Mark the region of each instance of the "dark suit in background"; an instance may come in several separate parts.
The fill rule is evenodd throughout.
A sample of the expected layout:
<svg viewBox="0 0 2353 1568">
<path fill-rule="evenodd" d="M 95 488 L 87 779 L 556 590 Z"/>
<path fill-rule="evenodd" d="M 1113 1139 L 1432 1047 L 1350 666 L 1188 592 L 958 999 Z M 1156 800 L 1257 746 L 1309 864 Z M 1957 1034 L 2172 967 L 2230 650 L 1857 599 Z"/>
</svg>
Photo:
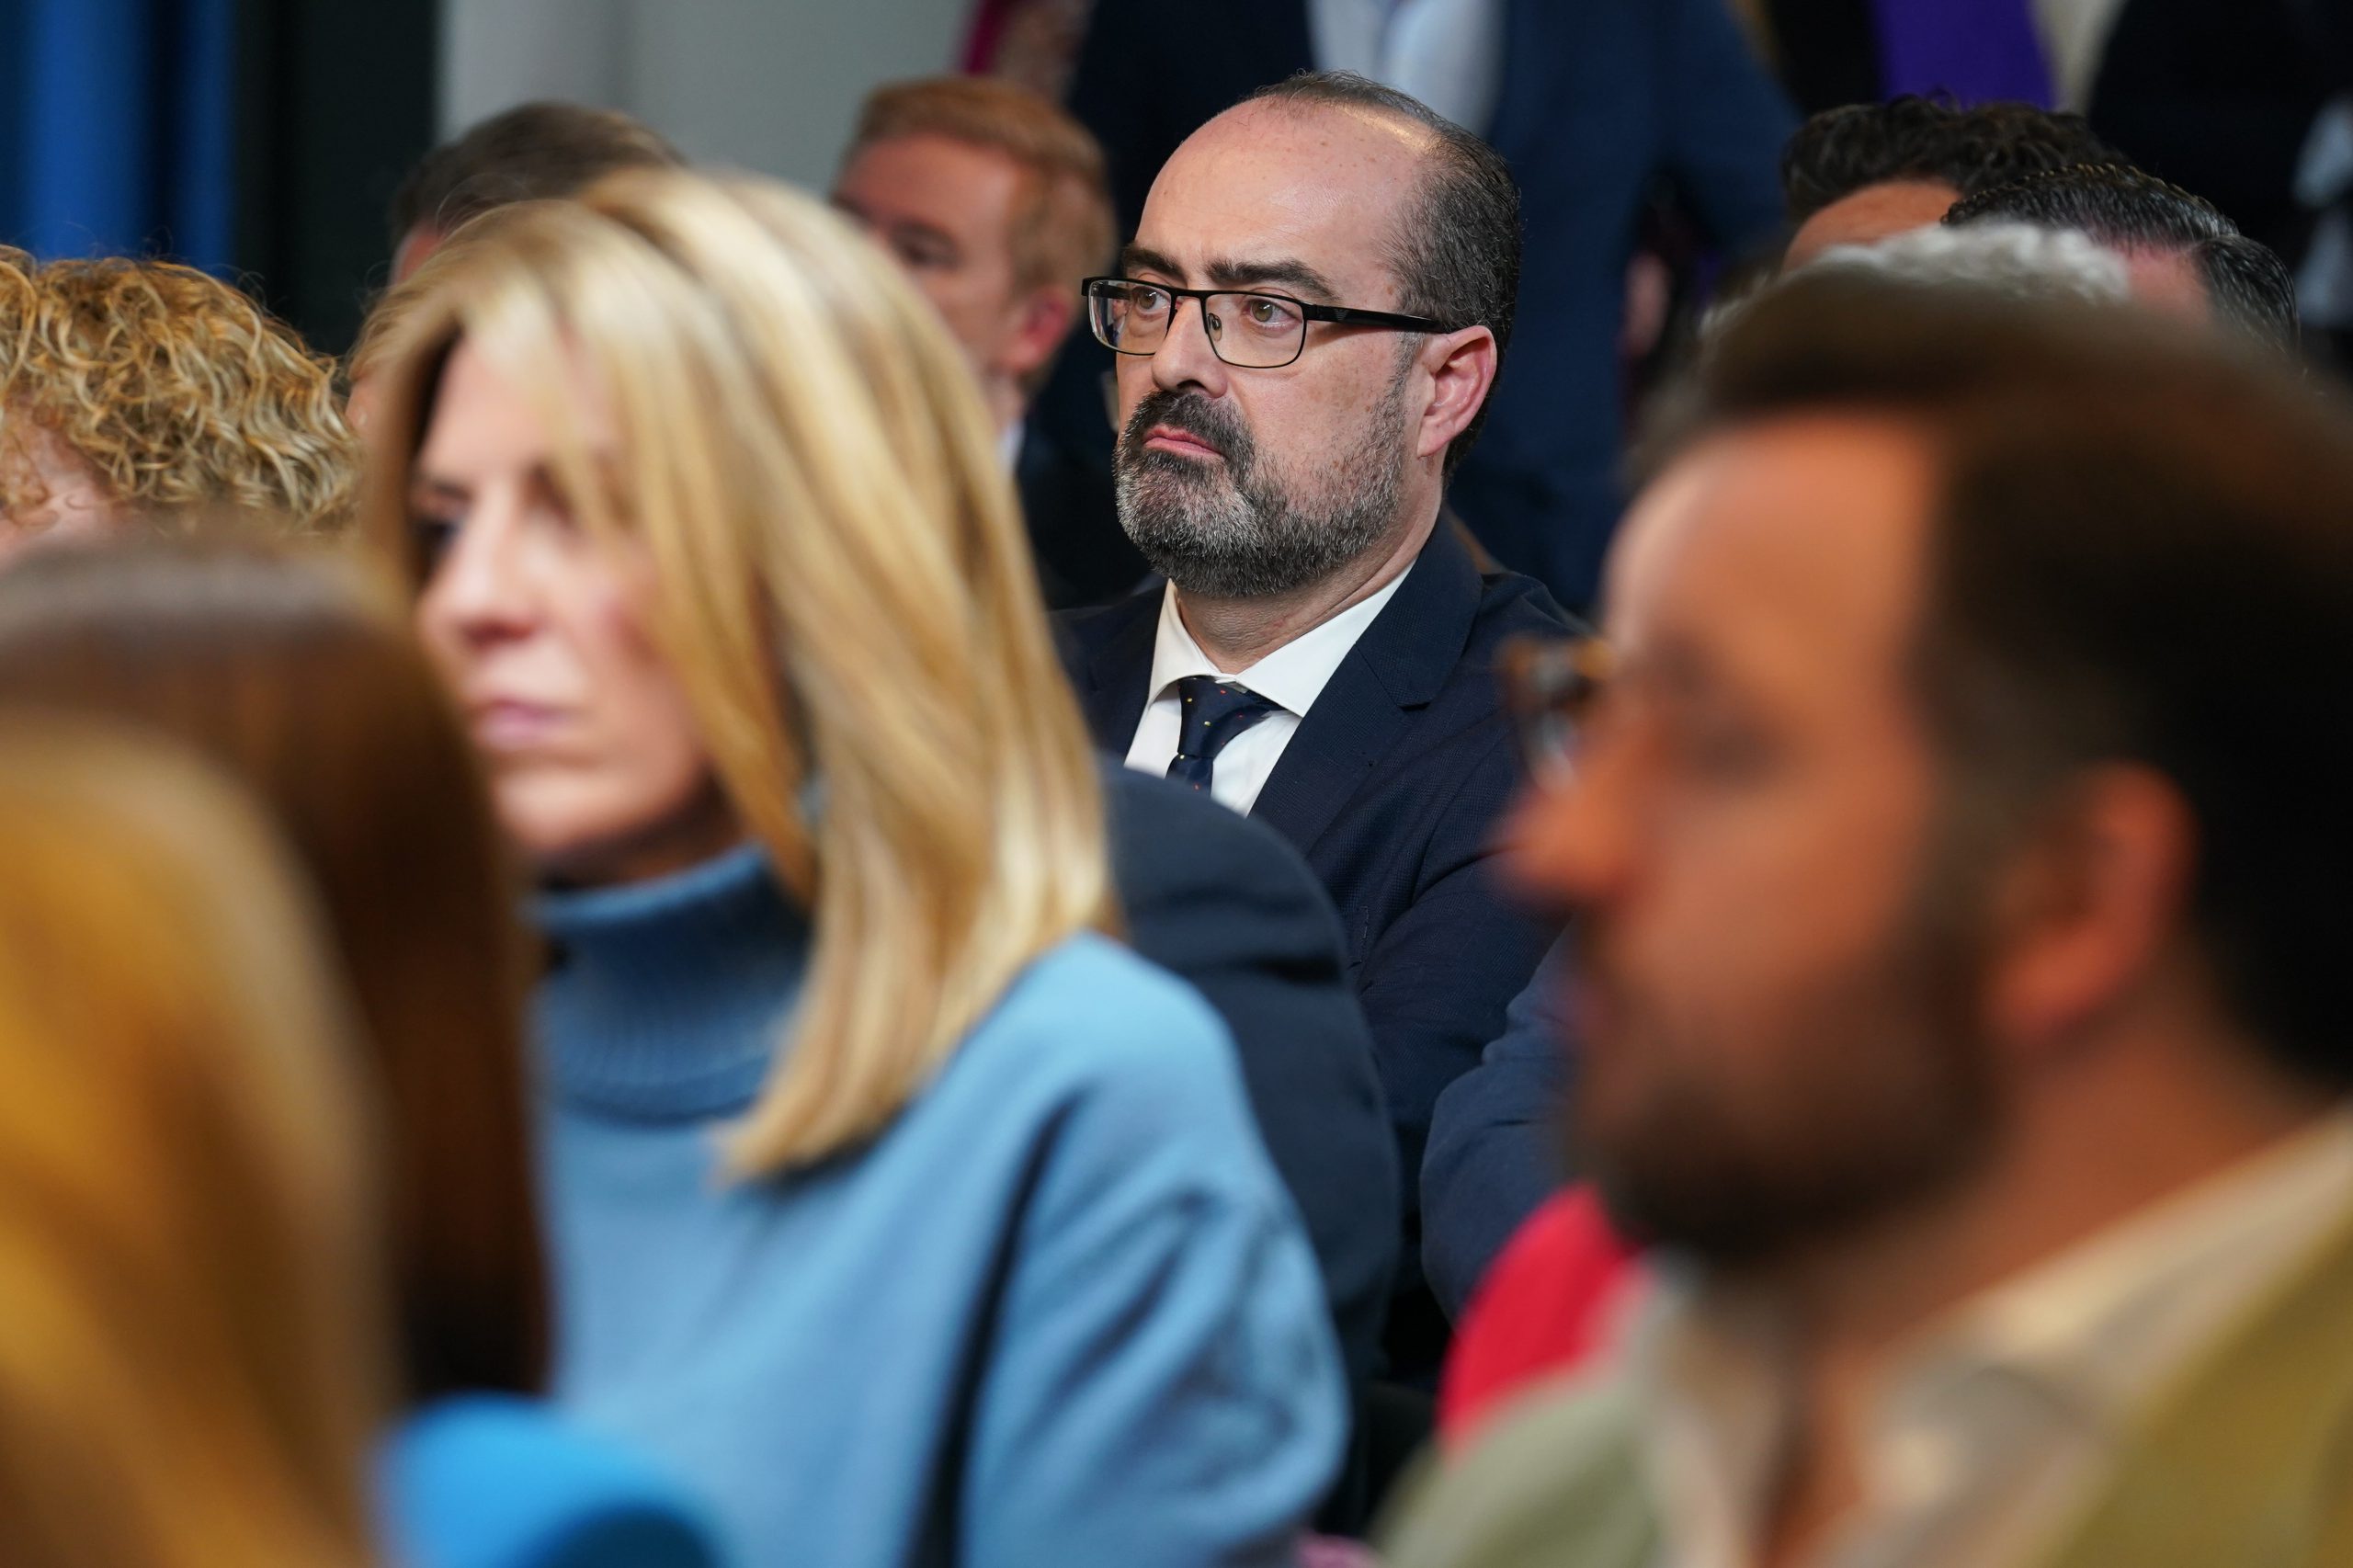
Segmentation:
<svg viewBox="0 0 2353 1568">
<path fill-rule="evenodd" d="M 2323 107 L 2340 87 L 2319 28 L 2329 7 L 2302 0 L 2124 0 L 2111 26 L 2086 110 L 2092 128 L 2141 166 L 2213 202 L 2246 233 L 2272 247 L 2292 268 L 2302 255 L 2313 217 L 2296 201 L 2292 186 L 2304 144 Z"/>
<path fill-rule="evenodd" d="M 1186 790 L 1108 763 L 1104 768 L 1111 861 L 1131 947 L 1138 954 L 1189 983 L 1222 1017 L 1235 1040 L 1244 1083 L 1274 1165 L 1293 1197 L 1319 1261 L 1352 1383 L 1361 1384 L 1375 1369 L 1394 1264 L 1399 1178 L 1368 1026 L 1344 971 L 1339 928 L 1329 901 L 1298 855 L 1279 836 Z"/>
<path fill-rule="evenodd" d="M 1299 847 L 1341 914 L 1348 973 L 1369 1020 L 1405 1183 L 1404 1239 L 1388 1344 L 1396 1373 L 1413 1378 L 1434 1371 L 1446 1324 L 1420 1285 L 1418 1174 L 1433 1104 L 1447 1083 L 1476 1062 L 1554 935 L 1551 925 L 1520 910 L 1491 876 L 1497 823 L 1518 787 L 1518 768 L 1492 674 L 1497 646 L 1515 634 L 1561 635 L 1566 620 L 1539 584 L 1509 574 L 1483 578 L 1449 529 L 1438 528 L 1398 591 L 1344 659 L 1290 740 L 1250 815 Z M 1061 620 L 1074 684 L 1098 744 L 1123 757 L 1145 707 L 1160 597 L 1157 590 Z"/>
<path fill-rule="evenodd" d="M 1778 237 L 1781 212 L 1777 158 L 1795 119 L 1722 0 L 1506 0 L 1505 65 L 1495 124 L 1478 129 L 1506 159 L 1524 192 L 1527 258 L 1516 331 L 1484 432 L 1449 491 L 1449 502 L 1504 565 L 1540 577 L 1572 608 L 1590 602 L 1605 545 L 1620 510 L 1621 386 L 1619 347 L 1626 273 L 1639 219 L 1662 184 L 1675 188 L 1710 241 L 1733 250 Z M 1185 136 L 1250 92 L 1314 64 L 1303 0 L 1101 0 L 1080 58 L 1069 107 L 1104 142 L 1123 235 L 1133 233 L 1153 178 Z M 1108 439 L 1098 383 L 1110 355 L 1081 333 L 1034 414 L 1080 445 Z"/>
<path fill-rule="evenodd" d="M 1563 1186 L 1567 1176 L 1565 1123 L 1572 1084 L 1572 1058 L 1564 992 L 1569 938 L 1564 935 L 1547 955 L 1529 985 L 1510 1004 L 1504 1030 L 1484 1051 L 1479 1063 L 1449 1085 L 1436 1104 L 1420 1179 L 1424 1225 L 1422 1259 L 1431 1291 L 1449 1320 L 1456 1319 L 1493 1262 L 1525 1221 Z"/>
<path fill-rule="evenodd" d="M 1059 610 L 1103 604 L 1133 591 L 1149 573 L 1149 566 L 1129 540 L 1118 518 L 1108 435 L 1088 449 L 1075 449 L 1067 439 L 1037 421 L 1025 426 L 1014 475 L 1048 608 Z"/>
</svg>

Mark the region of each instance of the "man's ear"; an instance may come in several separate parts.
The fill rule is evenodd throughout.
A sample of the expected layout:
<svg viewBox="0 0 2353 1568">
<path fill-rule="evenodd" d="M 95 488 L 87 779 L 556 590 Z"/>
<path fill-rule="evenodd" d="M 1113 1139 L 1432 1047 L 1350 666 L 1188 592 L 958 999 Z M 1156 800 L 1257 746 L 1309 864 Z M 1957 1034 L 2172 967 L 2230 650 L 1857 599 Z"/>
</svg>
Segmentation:
<svg viewBox="0 0 2353 1568">
<path fill-rule="evenodd" d="M 1424 409 L 1415 445 L 1417 459 L 1442 454 L 1471 423 L 1484 403 L 1499 369 L 1500 354 L 1493 331 L 1482 324 L 1452 333 L 1430 335 L 1416 356 L 1433 381 L 1430 400 Z"/>
<path fill-rule="evenodd" d="M 1025 380 L 1051 362 L 1075 322 L 1078 307 L 1077 290 L 1056 284 L 1031 289 L 1017 301 L 1014 328 L 1005 340 L 998 356 L 999 369 L 1016 381 Z"/>
<path fill-rule="evenodd" d="M 2029 1052 L 2060 1047 L 2150 983 L 2180 946 L 2198 854 L 2198 834 L 2188 804 L 2172 782 L 2145 767 L 2112 765 L 2090 770 L 2062 793 L 1997 888 L 1985 1018 L 1995 1039 Z"/>
</svg>

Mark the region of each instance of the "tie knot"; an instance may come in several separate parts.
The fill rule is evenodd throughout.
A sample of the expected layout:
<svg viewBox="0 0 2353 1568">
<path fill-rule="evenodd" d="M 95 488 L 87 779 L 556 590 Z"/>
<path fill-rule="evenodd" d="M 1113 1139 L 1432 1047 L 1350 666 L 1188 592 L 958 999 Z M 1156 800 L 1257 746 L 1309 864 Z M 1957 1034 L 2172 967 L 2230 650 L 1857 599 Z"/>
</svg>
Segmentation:
<svg viewBox="0 0 2353 1568">
<path fill-rule="evenodd" d="M 1170 777 L 1190 780 L 1199 788 L 1206 786 L 1213 760 L 1231 740 L 1267 715 L 1279 710 L 1279 704 L 1228 679 L 1205 676 L 1181 677 L 1176 685 L 1180 699 L 1180 734 L 1177 756 L 1170 769 Z"/>
</svg>

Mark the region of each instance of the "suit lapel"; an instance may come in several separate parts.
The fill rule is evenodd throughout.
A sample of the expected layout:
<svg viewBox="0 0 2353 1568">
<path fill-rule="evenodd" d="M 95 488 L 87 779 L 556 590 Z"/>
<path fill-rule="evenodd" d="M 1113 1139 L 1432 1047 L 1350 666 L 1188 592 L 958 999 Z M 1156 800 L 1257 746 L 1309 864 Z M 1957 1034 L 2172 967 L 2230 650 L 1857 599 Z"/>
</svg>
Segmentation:
<svg viewBox="0 0 2353 1568">
<path fill-rule="evenodd" d="M 2347 1213 L 2308 1264 L 2242 1320 L 2237 1329 L 2165 1395 L 2091 1507 L 2042 1563 L 2042 1568 L 2311 1568 L 2353 1561 L 2353 1212 Z"/>
<path fill-rule="evenodd" d="M 1308 854 L 1409 727 L 1411 711 L 1427 705 L 1445 686 L 1466 644 L 1482 593 L 1481 578 L 1451 529 L 1440 523 L 1395 596 L 1350 650 L 1289 742 L 1251 812 Z"/>
<path fill-rule="evenodd" d="M 1079 661 L 1086 677 L 1078 684 L 1078 695 L 1091 733 L 1099 748 L 1124 757 L 1146 705 L 1162 589 L 1155 587 L 1097 613 L 1074 632 L 1082 649 Z"/>
</svg>

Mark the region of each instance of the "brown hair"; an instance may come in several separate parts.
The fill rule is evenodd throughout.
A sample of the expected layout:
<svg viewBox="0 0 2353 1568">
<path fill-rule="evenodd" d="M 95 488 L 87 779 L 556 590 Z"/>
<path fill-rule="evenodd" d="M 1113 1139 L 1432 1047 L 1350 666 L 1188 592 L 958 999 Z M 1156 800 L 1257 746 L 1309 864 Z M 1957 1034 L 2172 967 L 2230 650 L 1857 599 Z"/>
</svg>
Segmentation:
<svg viewBox="0 0 2353 1568">
<path fill-rule="evenodd" d="M 1666 426 L 1657 455 L 1671 455 L 1710 431 L 1805 413 L 1856 413 L 1916 424 L 1940 469 L 1917 653 L 1917 685 L 1955 775 L 1980 797 L 2031 808 L 2082 767 L 2120 760 L 2163 773 L 2182 794 L 2200 835 L 2186 923 L 2238 1020 L 2291 1070 L 2330 1085 L 2353 1085 L 2353 1001 L 2341 978 L 2353 860 L 2340 777 L 2314 749 L 2353 722 L 2353 414 L 2270 356 L 2127 305 L 2048 304 L 1809 268 L 1761 297 L 1717 339 Z"/>
<path fill-rule="evenodd" d="M 0 1290 L 8 1318 L 0 1354 L 0 1558 L 15 1568 L 356 1568 L 371 1559 L 367 1458 L 387 1413 L 383 1327 L 367 1200 L 367 1138 L 347 1078 L 348 1018 L 285 859 L 248 804 L 192 760 L 119 736 L 14 720 L 0 737 Z"/>
<path fill-rule="evenodd" d="M 14 344 L 0 369 L 7 424 L 21 420 L 57 437 L 97 477 L 111 500 L 133 513 L 184 525 L 214 508 L 244 509 L 281 517 L 296 531 L 330 531 L 347 522 L 358 483 L 358 448 L 342 415 L 330 360 L 310 352 L 291 329 L 269 317 L 237 290 L 193 268 L 158 261 L 107 258 L 51 262 L 20 277 L 0 315 L 0 344 Z M 0 515 L 39 505 L 20 436 L 0 436 Z"/>
<path fill-rule="evenodd" d="M 401 183 L 388 213 L 391 243 L 396 247 L 419 225 L 446 235 L 483 213 L 517 201 L 569 198 L 620 168 L 682 165 L 683 155 L 655 131 L 624 113 L 567 102 L 543 101 L 524 104 L 489 117 L 428 153 Z"/>
<path fill-rule="evenodd" d="M 546 1309 L 529 1143 L 519 1016 L 527 977 L 512 912 L 517 899 L 466 735 L 390 599 L 374 601 L 329 566 L 225 541 L 131 540 L 37 552 L 0 574 L 0 699 L 104 715 L 161 732 L 223 765 L 268 807 L 313 880 L 365 1028 L 388 1132 L 390 1218 L 409 1393 L 419 1399 L 464 1389 L 536 1390 L 542 1381 Z"/>
<path fill-rule="evenodd" d="M 1011 225 L 1016 282 L 1025 290 L 1063 286 L 1074 291 L 1082 279 L 1108 263 L 1116 232 L 1103 151 L 1091 133 L 1059 106 L 1028 89 L 999 79 L 945 75 L 886 85 L 870 93 L 861 109 L 847 157 L 873 143 L 918 135 L 932 135 L 1002 153 L 1025 170 L 1027 190 Z"/>
</svg>

